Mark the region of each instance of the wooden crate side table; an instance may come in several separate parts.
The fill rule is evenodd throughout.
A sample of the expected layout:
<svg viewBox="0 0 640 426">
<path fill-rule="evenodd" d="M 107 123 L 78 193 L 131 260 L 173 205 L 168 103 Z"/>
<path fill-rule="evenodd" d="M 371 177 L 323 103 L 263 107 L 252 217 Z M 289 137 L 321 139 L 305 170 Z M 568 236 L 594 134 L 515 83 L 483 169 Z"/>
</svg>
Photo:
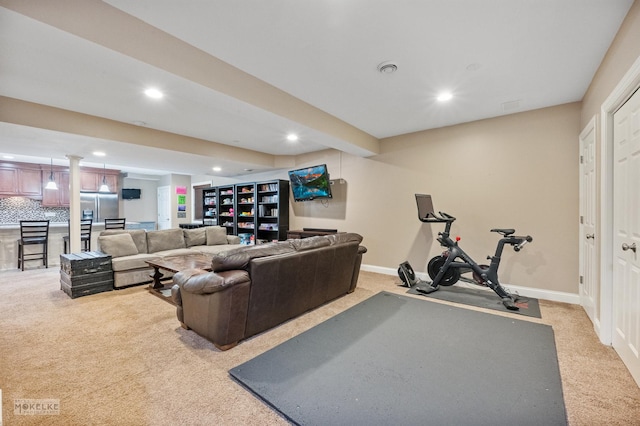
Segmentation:
<svg viewBox="0 0 640 426">
<path fill-rule="evenodd" d="M 72 298 L 84 296 L 113 290 L 113 274 L 111 256 L 101 252 L 95 251 L 78 253 L 66 254 L 60 254 L 60 278 L 61 290 Z"/>
</svg>

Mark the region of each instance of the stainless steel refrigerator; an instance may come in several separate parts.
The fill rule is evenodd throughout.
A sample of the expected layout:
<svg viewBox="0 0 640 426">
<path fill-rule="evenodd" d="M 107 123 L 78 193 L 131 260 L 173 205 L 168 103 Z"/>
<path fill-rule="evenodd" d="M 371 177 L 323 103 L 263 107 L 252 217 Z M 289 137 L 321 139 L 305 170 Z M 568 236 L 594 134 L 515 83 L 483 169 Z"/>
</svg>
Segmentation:
<svg viewBox="0 0 640 426">
<path fill-rule="evenodd" d="M 92 218 L 94 223 L 98 223 L 103 222 L 105 218 L 119 218 L 119 212 L 118 193 L 94 193 L 82 192 L 80 196 L 80 202 L 81 206 L 82 218 Z"/>
</svg>

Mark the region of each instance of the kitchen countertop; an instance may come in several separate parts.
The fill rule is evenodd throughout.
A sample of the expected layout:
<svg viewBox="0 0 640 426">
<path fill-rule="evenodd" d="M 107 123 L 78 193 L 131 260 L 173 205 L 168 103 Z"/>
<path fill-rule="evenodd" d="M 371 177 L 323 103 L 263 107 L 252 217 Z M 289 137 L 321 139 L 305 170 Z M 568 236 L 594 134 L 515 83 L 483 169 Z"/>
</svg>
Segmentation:
<svg viewBox="0 0 640 426">
<path fill-rule="evenodd" d="M 19 223 L 10 223 L 6 224 L 0 224 L 0 229 L 20 229 L 20 227 Z M 50 222 L 50 228 L 55 228 L 62 227 L 67 228 L 67 225 L 68 226 L 66 222 Z"/>
<path fill-rule="evenodd" d="M 8 223 L 4 224 L 0 224 L 0 230 L 3 229 L 11 230 L 12 229 L 20 229 L 19 223 Z M 50 228 L 67 228 L 68 226 L 67 222 L 50 222 Z M 94 222 L 92 226 L 95 228 L 103 228 L 105 223 L 101 222 Z M 127 220 L 126 225 L 138 225 L 140 222 L 128 222 Z"/>
</svg>

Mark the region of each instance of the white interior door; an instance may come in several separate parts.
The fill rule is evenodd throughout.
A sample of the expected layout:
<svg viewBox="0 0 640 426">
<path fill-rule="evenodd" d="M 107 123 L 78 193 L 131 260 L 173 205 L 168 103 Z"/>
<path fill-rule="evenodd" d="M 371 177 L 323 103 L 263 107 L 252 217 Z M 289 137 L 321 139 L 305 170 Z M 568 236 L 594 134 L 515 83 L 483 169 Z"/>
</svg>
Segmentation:
<svg viewBox="0 0 640 426">
<path fill-rule="evenodd" d="M 580 260 L 580 278 L 579 289 L 581 304 L 594 324 L 600 322 L 596 315 L 599 311 L 599 290 L 597 271 L 597 244 L 595 243 L 596 219 L 597 206 L 596 201 L 596 130 L 594 117 L 580 134 Z"/>
<path fill-rule="evenodd" d="M 614 138 L 613 155 L 614 159 L 613 182 L 613 261 L 612 315 L 613 325 L 612 345 L 628 368 L 635 380 L 640 386 L 640 308 L 640 235 L 640 92 L 636 92 L 614 115 Z"/>
<path fill-rule="evenodd" d="M 171 229 L 171 213 L 170 190 L 170 186 L 161 186 L 157 188 L 158 208 L 158 230 Z"/>
</svg>

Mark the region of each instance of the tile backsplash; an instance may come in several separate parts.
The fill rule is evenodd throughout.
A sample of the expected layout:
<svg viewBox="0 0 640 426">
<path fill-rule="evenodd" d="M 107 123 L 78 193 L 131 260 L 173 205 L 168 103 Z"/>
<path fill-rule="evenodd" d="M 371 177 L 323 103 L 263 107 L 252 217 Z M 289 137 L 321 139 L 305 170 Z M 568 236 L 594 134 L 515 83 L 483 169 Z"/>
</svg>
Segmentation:
<svg viewBox="0 0 640 426">
<path fill-rule="evenodd" d="M 21 197 L 10 197 L 8 198 L 0 198 L 0 224 L 17 224 L 21 220 L 44 220 L 48 219 L 51 223 L 57 222 L 66 223 L 69 218 L 69 208 L 61 207 L 42 207 L 41 202 L 27 198 Z"/>
</svg>

